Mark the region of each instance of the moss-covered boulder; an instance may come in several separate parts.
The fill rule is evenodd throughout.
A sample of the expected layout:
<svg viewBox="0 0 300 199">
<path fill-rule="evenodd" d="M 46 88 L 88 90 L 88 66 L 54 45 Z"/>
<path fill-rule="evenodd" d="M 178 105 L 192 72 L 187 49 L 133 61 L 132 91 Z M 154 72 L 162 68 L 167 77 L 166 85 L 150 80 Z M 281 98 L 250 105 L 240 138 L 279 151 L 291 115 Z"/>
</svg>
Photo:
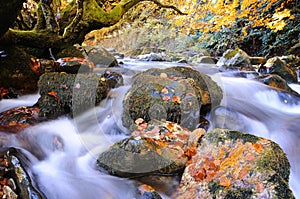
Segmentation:
<svg viewBox="0 0 300 199">
<path fill-rule="evenodd" d="M 1 181 L 0 190 L 0 194 L 1 198 L 7 198 L 14 199 L 12 198 L 41 199 L 46 198 L 37 188 L 36 183 L 33 181 L 32 176 L 28 175 L 32 172 L 29 171 L 31 164 L 30 160 L 21 150 L 13 148 L 6 149 L 0 149 L 0 183 Z"/>
<path fill-rule="evenodd" d="M 168 122 L 155 122 L 148 124 L 140 118 L 136 122 L 138 126 L 137 130 L 132 133 L 132 136 L 114 144 L 111 148 L 99 155 L 97 161 L 98 166 L 107 170 L 110 174 L 122 177 L 137 177 L 153 175 L 175 175 L 183 171 L 185 165 L 188 159 L 195 153 L 199 138 L 205 133 L 205 129 L 196 129 L 195 131 L 191 132 L 183 128 L 179 124 Z"/>
<path fill-rule="evenodd" d="M 55 118 L 61 115 L 68 114 L 75 115 L 73 114 L 78 114 L 91 108 L 100 103 L 100 101 L 106 97 L 109 90 L 108 83 L 106 78 L 101 78 L 99 75 L 91 73 L 79 74 L 73 74 L 59 73 L 53 72 L 55 73 L 48 73 L 41 76 L 38 83 L 41 96 L 38 101 L 37 104 L 40 109 L 39 115 L 43 117 L 50 118 Z"/>
<path fill-rule="evenodd" d="M 280 76 L 284 79 L 289 83 L 296 83 L 298 82 L 297 78 L 297 74 L 295 69 L 292 69 L 287 66 L 279 57 L 274 57 L 269 59 L 268 59 L 265 65 L 266 68 L 269 69 L 269 73 L 272 74 L 276 74 Z"/>
<path fill-rule="evenodd" d="M 249 71 L 250 70 L 254 70 L 254 68 L 253 68 L 249 57 L 246 52 L 238 48 L 234 49 L 229 49 L 223 53 L 222 57 L 219 59 L 216 65 L 221 69 L 232 69 L 245 70 Z"/>
<path fill-rule="evenodd" d="M 193 156 L 185 170 L 179 187 L 174 196 L 176 198 L 263 198 L 294 198 L 293 194 L 289 187 L 289 183 L 290 165 L 285 154 L 277 144 L 269 140 L 252 135 L 240 132 L 221 129 L 216 129 L 204 135 L 201 141 L 200 146 L 197 150 L 197 154 Z"/>
<path fill-rule="evenodd" d="M 187 128 L 191 129 L 195 129 L 199 123 L 200 115 L 205 115 L 209 110 L 211 106 L 215 106 L 219 104 L 222 98 L 222 91 L 218 85 L 208 76 L 201 73 L 191 68 L 185 67 L 173 67 L 165 69 L 150 69 L 134 77 L 134 81 L 132 87 L 125 96 L 123 102 L 124 108 L 122 118 L 123 125 L 128 128 L 134 125 L 134 121 L 139 118 L 143 118 L 147 122 L 153 119 L 171 121 L 178 123 Z"/>
</svg>

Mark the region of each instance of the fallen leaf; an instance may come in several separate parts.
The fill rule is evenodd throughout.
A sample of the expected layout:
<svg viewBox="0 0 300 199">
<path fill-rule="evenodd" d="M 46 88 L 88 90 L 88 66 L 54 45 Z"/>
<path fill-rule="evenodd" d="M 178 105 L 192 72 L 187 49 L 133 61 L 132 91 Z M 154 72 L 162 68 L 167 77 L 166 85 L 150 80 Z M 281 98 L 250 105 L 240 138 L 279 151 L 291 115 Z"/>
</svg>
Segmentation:
<svg viewBox="0 0 300 199">
<path fill-rule="evenodd" d="M 231 181 L 230 178 L 225 177 L 221 177 L 220 180 L 220 185 L 222 186 L 229 187 L 231 185 Z"/>
</svg>

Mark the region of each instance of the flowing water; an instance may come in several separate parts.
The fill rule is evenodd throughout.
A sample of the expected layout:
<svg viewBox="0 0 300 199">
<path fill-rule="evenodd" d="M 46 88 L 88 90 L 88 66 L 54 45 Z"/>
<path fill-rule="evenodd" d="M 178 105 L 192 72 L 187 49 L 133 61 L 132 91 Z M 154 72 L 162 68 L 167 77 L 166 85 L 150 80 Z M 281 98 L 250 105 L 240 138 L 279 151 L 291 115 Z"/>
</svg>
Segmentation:
<svg viewBox="0 0 300 199">
<path fill-rule="evenodd" d="M 115 142 L 124 138 L 126 129 L 121 126 L 122 97 L 130 86 L 126 85 L 111 91 L 112 98 L 104 100 L 100 105 L 89 111 L 72 119 L 67 117 L 61 117 L 55 120 L 42 123 L 26 129 L 18 134 L 0 133 L 0 137 L 4 140 L 2 145 L 22 148 L 33 154 L 31 158 L 33 165 L 32 171 L 43 193 L 50 199 L 70 198 L 75 199 L 87 198 L 120 199 L 134 198 L 134 187 L 130 180 L 110 176 L 98 171 L 95 166 L 97 155 L 105 150 Z M 243 131 L 270 139 L 278 143 L 286 153 L 291 164 L 290 184 L 296 198 L 300 198 L 300 151 L 300 99 L 283 92 L 279 92 L 253 80 L 237 77 L 232 73 L 218 74 L 213 66 L 194 66 L 199 70 L 212 76 L 222 88 L 224 93 L 224 98 L 220 106 L 216 107 L 207 118 L 212 123 L 210 128 L 221 127 Z M 38 99 L 39 95 L 28 95 L 17 99 L 0 101 L 0 112 L 21 105 L 33 105 Z M 140 71 L 152 67 L 172 67 L 175 63 L 136 62 L 132 60 L 125 60 L 124 67 L 136 69 Z M 295 84 L 290 86 L 296 91 L 300 92 L 300 85 Z M 125 82 L 130 82 L 131 76 L 125 76 Z"/>
</svg>

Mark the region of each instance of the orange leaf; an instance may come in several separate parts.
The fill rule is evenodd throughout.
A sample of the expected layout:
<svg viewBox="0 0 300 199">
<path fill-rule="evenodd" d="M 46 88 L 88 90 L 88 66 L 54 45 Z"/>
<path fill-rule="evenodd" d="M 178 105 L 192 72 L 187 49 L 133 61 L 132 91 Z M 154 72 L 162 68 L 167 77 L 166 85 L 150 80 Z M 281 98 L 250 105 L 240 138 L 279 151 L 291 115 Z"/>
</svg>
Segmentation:
<svg viewBox="0 0 300 199">
<path fill-rule="evenodd" d="M 231 181 L 230 178 L 225 177 L 221 177 L 220 180 L 220 185 L 222 186 L 229 187 L 231 185 Z"/>
<path fill-rule="evenodd" d="M 161 91 L 161 93 L 166 94 L 168 94 L 168 89 L 167 88 L 163 88 Z"/>
</svg>

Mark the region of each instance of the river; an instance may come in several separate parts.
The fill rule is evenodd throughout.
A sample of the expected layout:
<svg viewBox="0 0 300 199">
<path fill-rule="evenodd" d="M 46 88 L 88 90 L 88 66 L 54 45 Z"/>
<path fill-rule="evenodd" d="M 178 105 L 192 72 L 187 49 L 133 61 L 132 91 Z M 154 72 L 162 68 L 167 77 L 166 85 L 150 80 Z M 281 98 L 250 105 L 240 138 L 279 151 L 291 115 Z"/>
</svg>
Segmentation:
<svg viewBox="0 0 300 199">
<path fill-rule="evenodd" d="M 124 75 L 126 85 L 112 90 L 111 93 L 114 97 L 103 101 L 100 105 L 89 111 L 72 119 L 67 117 L 61 117 L 55 120 L 44 122 L 26 129 L 18 134 L 9 134 L 0 132 L 1 138 L 8 140 L 5 145 L 23 148 L 35 154 L 39 159 L 32 156 L 33 167 L 32 169 L 41 190 L 50 199 L 71 198 L 75 199 L 88 198 L 101 198 L 105 199 L 112 198 L 120 199 L 133 198 L 134 189 L 130 180 L 110 176 L 97 171 L 95 165 L 97 155 L 105 150 L 115 142 L 127 136 L 123 133 L 126 129 L 121 126 L 122 98 L 129 86 L 132 75 Z M 245 73 L 248 78 L 240 77 L 239 73 L 227 72 L 219 73 L 213 65 L 198 65 L 193 68 L 210 75 L 222 88 L 224 97 L 220 106 L 216 107 L 207 118 L 211 124 L 210 128 L 221 127 L 242 131 L 273 140 L 280 145 L 287 155 L 291 165 L 290 185 L 296 198 L 300 198 L 300 126 L 300 98 L 279 91 L 250 79 L 254 75 Z M 0 112 L 22 105 L 32 105 L 37 101 L 39 94 L 23 96 L 19 98 L 0 101 Z M 132 69 L 139 71 L 154 67 L 160 68 L 178 65 L 174 63 L 138 62 L 131 60 L 122 60 L 125 68 Z M 300 85 L 294 84 L 290 87 L 300 93 Z"/>
</svg>

